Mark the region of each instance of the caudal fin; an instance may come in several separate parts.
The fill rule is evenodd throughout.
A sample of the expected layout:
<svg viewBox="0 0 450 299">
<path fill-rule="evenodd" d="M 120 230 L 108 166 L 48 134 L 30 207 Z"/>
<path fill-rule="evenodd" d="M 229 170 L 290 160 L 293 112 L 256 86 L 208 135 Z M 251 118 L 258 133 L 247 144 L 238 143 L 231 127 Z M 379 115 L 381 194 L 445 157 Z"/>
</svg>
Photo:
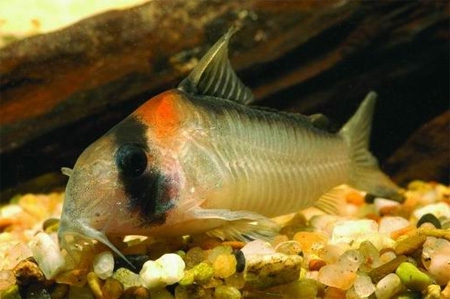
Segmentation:
<svg viewBox="0 0 450 299">
<path fill-rule="evenodd" d="M 399 189 L 397 185 L 390 180 L 389 177 L 380 170 L 377 159 L 369 152 L 368 148 L 373 115 L 377 94 L 371 90 L 354 115 L 342 128 L 339 133 L 345 140 L 349 148 L 351 161 L 349 179 L 348 184 L 356 188 L 377 196 L 386 197 L 390 197 L 398 193 Z"/>
</svg>

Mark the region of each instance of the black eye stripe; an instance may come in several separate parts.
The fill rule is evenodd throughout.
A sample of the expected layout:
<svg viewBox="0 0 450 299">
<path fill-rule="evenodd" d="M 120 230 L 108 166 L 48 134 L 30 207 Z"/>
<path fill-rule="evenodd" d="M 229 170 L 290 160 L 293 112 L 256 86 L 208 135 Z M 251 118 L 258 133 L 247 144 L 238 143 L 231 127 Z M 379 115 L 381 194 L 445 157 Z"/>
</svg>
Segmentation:
<svg viewBox="0 0 450 299">
<path fill-rule="evenodd" d="M 135 144 L 124 144 L 119 147 L 117 151 L 115 156 L 116 162 L 117 167 L 120 174 L 126 177 L 137 177 L 144 173 L 147 166 L 147 155 L 145 150 L 142 146 Z"/>
<path fill-rule="evenodd" d="M 128 209 L 132 212 L 137 212 L 141 218 L 142 227 L 165 223 L 166 213 L 173 205 L 169 197 L 169 183 L 165 175 L 158 170 L 158 165 L 150 164 L 146 160 L 146 169 L 140 175 L 134 176 L 128 176 L 119 170 L 119 181 L 128 200 Z M 150 151 L 146 136 L 147 126 L 133 116 L 130 116 L 110 130 L 107 134 L 111 134 L 115 142 L 117 149 L 115 154 L 116 164 L 118 168 L 120 167 L 117 159 L 121 147 L 127 144 L 137 146 L 144 150 L 148 154 Z M 129 157 L 131 165 L 143 158 L 138 155 Z M 140 171 L 135 170 L 134 174 Z"/>
</svg>

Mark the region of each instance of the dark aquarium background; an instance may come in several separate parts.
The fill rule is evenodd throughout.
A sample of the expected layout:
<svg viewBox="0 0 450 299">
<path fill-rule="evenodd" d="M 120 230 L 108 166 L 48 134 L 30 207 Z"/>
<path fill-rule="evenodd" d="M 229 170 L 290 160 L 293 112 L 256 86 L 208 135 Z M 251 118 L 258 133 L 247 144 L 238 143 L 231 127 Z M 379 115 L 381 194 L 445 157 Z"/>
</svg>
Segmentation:
<svg viewBox="0 0 450 299">
<path fill-rule="evenodd" d="M 401 185 L 415 179 L 449 183 L 450 148 L 449 1 L 200 1 L 187 1 L 141 1 L 136 5 L 92 15 L 75 23 L 49 32 L 18 36 L 1 33 L 0 64 L 0 174 L 1 200 L 6 201 L 16 193 L 43 192 L 64 187 L 66 179 L 59 171 L 61 167 L 72 167 L 78 156 L 88 145 L 154 95 L 176 86 L 211 45 L 234 23 L 242 29 L 233 37 L 230 49 L 231 62 L 242 79 L 253 91 L 259 105 L 305 114 L 324 113 L 332 120 L 332 129 L 337 130 L 354 112 L 365 95 L 372 89 L 379 95 L 373 127 L 371 148 L 388 174 Z M 0 33 L 6 21 L 0 18 Z"/>
</svg>

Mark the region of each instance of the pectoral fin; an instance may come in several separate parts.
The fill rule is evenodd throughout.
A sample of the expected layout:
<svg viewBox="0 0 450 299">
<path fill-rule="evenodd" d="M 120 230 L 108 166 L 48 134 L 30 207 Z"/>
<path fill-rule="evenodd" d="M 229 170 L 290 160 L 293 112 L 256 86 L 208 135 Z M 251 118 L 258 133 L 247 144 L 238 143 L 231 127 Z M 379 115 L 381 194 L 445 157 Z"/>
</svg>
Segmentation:
<svg viewBox="0 0 450 299">
<path fill-rule="evenodd" d="M 189 94 L 207 95 L 238 102 L 243 104 L 247 104 L 253 101 L 253 93 L 242 83 L 233 70 L 228 59 L 228 46 L 230 37 L 238 30 L 233 26 L 221 39 L 216 42 L 202 58 L 190 74 L 182 81 L 177 88 Z"/>
<path fill-rule="evenodd" d="M 194 211 L 194 216 L 199 219 L 219 219 L 227 221 L 224 225 L 207 232 L 207 235 L 222 239 L 233 240 L 248 241 L 256 239 L 271 240 L 277 233 L 280 227 L 270 219 L 259 214 L 247 211 L 232 211 L 223 209 L 198 209 Z"/>
</svg>

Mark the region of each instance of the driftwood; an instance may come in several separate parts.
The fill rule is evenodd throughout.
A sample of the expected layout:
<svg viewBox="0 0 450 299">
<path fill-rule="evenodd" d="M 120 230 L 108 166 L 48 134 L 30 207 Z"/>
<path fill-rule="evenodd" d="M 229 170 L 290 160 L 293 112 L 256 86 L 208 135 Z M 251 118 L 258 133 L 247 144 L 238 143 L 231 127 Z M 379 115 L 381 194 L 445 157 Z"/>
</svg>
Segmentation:
<svg viewBox="0 0 450 299">
<path fill-rule="evenodd" d="M 396 181 L 403 184 L 408 183 L 413 178 L 429 181 L 440 181 L 450 185 L 450 145 L 449 141 L 450 123 L 450 110 L 435 118 L 418 129 L 403 146 L 398 149 L 386 162 L 386 167 Z"/>
<path fill-rule="evenodd" d="M 380 98 L 374 132 L 374 152 L 384 160 L 421 124 L 447 107 L 448 94 L 449 8 L 447 2 L 305 1 L 251 1 L 156 1 L 123 11 L 112 11 L 87 19 L 60 31 L 19 41 L 0 50 L 0 117 L 1 189 L 6 188 L 44 173 L 56 171 L 62 166 L 71 166 L 84 148 L 139 105 L 158 92 L 175 86 L 213 42 L 232 24 L 240 24 L 242 28 L 233 39 L 231 46 L 232 62 L 242 78 L 254 91 L 258 104 L 305 113 L 325 112 L 340 125 L 353 113 L 364 94 L 373 88 L 379 92 Z M 431 89 L 434 102 L 427 101 Z"/>
</svg>

